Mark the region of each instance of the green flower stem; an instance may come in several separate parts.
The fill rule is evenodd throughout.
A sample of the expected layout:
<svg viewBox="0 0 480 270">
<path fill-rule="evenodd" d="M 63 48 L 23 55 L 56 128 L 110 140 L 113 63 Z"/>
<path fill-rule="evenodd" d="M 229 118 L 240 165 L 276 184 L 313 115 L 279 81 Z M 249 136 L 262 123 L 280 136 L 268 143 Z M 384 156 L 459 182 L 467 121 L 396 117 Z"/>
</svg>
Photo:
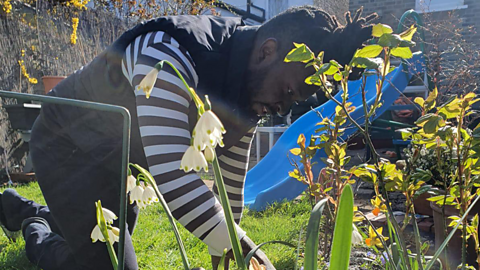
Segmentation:
<svg viewBox="0 0 480 270">
<path fill-rule="evenodd" d="M 229 202 L 223 179 L 220 169 L 217 156 L 215 154 L 212 164 L 214 170 L 215 178 L 215 183 L 218 189 L 219 196 L 220 198 L 220 202 L 223 208 L 228 230 L 229 237 L 232 245 L 233 252 L 237 265 L 240 270 L 247 270 L 245 263 L 243 259 L 243 250 L 240 243 L 237 233 L 234 220 L 232 211 Z"/>
<path fill-rule="evenodd" d="M 130 165 L 136 168 L 141 174 L 145 176 L 144 180 L 153 187 L 158 198 L 162 205 L 173 228 L 176 240 L 179 247 L 182 260 L 185 270 L 189 270 L 190 267 L 184 245 L 179 233 L 179 232 L 172 214 L 168 206 L 168 205 L 159 191 L 155 181 L 152 175 L 146 170 L 137 164 L 130 163 Z"/>
<path fill-rule="evenodd" d="M 202 101 L 193 89 L 188 84 L 185 80 L 181 73 L 178 70 L 172 63 L 166 60 L 161 60 L 163 61 L 159 61 L 155 66 L 155 70 L 156 68 L 159 72 L 163 67 L 164 63 L 168 64 L 176 73 L 179 78 L 180 78 L 182 82 L 186 87 L 190 95 L 194 101 L 198 110 L 200 114 L 203 114 L 205 109 L 204 110 L 204 105 Z"/>
<path fill-rule="evenodd" d="M 96 209 L 97 223 L 101 231 L 106 243 L 110 259 L 114 270 L 117 270 L 118 266 L 118 262 L 117 257 L 112 244 L 111 244 L 108 233 L 107 225 L 104 217 L 102 208 L 101 201 L 99 200 L 96 205 Z"/>
</svg>

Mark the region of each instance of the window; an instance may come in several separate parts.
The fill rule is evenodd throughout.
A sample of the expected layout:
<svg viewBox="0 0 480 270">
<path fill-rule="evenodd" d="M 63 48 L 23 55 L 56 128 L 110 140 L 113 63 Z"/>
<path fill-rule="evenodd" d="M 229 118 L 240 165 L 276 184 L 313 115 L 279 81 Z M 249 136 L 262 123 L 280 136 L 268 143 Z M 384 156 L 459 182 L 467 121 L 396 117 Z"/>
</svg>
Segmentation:
<svg viewBox="0 0 480 270">
<path fill-rule="evenodd" d="M 466 5 L 464 5 L 464 0 L 416 0 L 415 6 L 415 10 L 418 12 L 423 13 L 430 12 L 445 11 L 459 9 L 463 9 L 469 7 Z"/>
</svg>

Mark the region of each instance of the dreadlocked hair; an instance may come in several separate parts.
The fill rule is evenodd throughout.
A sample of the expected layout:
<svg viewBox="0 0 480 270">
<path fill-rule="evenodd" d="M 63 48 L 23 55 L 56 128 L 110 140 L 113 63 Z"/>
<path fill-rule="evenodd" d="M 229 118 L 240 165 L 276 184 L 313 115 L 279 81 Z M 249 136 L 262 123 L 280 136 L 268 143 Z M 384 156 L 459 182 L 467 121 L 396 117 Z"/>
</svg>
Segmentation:
<svg viewBox="0 0 480 270">
<path fill-rule="evenodd" d="M 256 41 L 263 41 L 269 38 L 275 38 L 277 41 L 277 50 L 281 56 L 285 56 L 293 47 L 293 42 L 300 43 L 305 43 L 316 55 L 321 51 L 325 51 L 324 60 L 328 61 L 335 58 L 340 64 L 347 64 L 355 53 L 356 49 L 361 48 L 363 43 L 371 37 L 372 26 L 371 22 L 378 17 L 376 13 L 371 14 L 366 17 L 361 17 L 363 8 L 358 9 L 353 16 L 348 12 L 345 14 L 346 24 L 342 25 L 337 21 L 336 17 L 329 14 L 318 8 L 311 6 L 302 6 L 289 9 L 279 14 L 268 21 L 260 27 L 257 33 Z"/>
</svg>

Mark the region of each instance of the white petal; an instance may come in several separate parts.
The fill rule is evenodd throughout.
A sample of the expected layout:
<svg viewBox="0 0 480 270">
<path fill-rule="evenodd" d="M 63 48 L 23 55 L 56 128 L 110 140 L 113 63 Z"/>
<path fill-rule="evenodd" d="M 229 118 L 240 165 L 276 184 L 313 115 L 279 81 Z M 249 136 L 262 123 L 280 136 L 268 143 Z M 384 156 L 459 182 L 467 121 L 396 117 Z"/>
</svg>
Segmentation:
<svg viewBox="0 0 480 270">
<path fill-rule="evenodd" d="M 188 147 L 182 158 L 181 163 L 181 168 L 179 169 L 186 171 L 184 172 L 188 172 L 192 170 L 193 168 L 193 158 L 192 158 L 196 151 L 193 146 L 189 146 L 191 147 Z"/>
<path fill-rule="evenodd" d="M 208 127 L 212 129 L 212 130 L 215 128 L 219 129 L 222 133 L 224 133 L 226 132 L 219 118 L 210 110 L 204 113 L 206 120 L 207 124 L 208 122 Z"/>
<path fill-rule="evenodd" d="M 145 209 L 147 205 L 141 200 L 137 201 L 136 200 L 137 206 L 141 209 Z"/>
<path fill-rule="evenodd" d="M 109 224 L 113 223 L 113 221 L 117 219 L 117 216 L 110 210 L 102 207 L 103 214 L 105 219 L 106 223 L 111 223 Z"/>
<path fill-rule="evenodd" d="M 119 241 L 119 234 L 120 232 L 118 228 L 116 227 L 112 227 L 112 229 L 109 229 L 108 232 L 109 240 L 111 244 L 112 244 Z"/>
<path fill-rule="evenodd" d="M 144 191 L 143 196 L 143 200 L 145 203 L 158 202 L 158 198 L 157 197 L 154 189 L 150 186 L 148 186 Z"/>
<path fill-rule="evenodd" d="M 197 173 L 198 172 L 203 168 L 205 172 L 208 172 L 208 164 L 203 153 L 199 151 L 195 151 L 193 155 L 192 166 L 193 164 L 193 171 L 194 169 Z"/>
<path fill-rule="evenodd" d="M 138 89 L 143 90 L 146 94 L 146 98 L 148 99 L 156 81 L 159 72 L 158 70 L 154 68 L 144 77 L 138 86 Z"/>
<path fill-rule="evenodd" d="M 355 225 L 353 225 L 352 236 L 352 245 L 358 245 L 363 243 L 363 238 L 361 234 L 358 231 Z"/>
<path fill-rule="evenodd" d="M 136 179 L 133 175 L 129 175 L 127 178 L 127 193 L 133 190 L 133 189 L 136 185 Z"/>
<path fill-rule="evenodd" d="M 133 190 L 131 191 L 130 198 L 130 202 L 133 203 L 133 201 L 137 201 L 137 203 L 142 200 L 144 189 L 140 186 L 135 186 Z"/>
<path fill-rule="evenodd" d="M 92 242 L 95 243 L 96 241 L 100 241 L 105 242 L 105 240 L 98 225 L 96 225 L 92 231 L 91 236 Z"/>
<path fill-rule="evenodd" d="M 202 131 L 197 133 L 196 134 L 194 138 L 194 146 L 197 151 L 202 151 L 204 150 L 206 146 L 211 145 L 211 140 L 209 135 L 205 132 Z"/>
</svg>

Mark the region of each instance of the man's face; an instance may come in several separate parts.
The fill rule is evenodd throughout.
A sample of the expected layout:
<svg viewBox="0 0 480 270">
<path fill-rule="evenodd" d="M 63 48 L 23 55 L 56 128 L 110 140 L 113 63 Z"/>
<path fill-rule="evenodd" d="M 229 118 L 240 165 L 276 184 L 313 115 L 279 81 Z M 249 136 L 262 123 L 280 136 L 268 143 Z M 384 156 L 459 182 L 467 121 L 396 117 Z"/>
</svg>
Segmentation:
<svg viewBox="0 0 480 270">
<path fill-rule="evenodd" d="M 308 85 L 304 82 L 306 78 L 314 73 L 313 67 L 305 68 L 305 63 L 286 63 L 278 59 L 267 66 L 259 67 L 256 69 L 250 69 L 247 77 L 251 108 L 259 115 L 263 116 L 267 114 L 272 114 L 286 115 L 290 110 L 291 105 L 295 102 L 299 101 L 303 101 L 319 90 L 318 86 Z"/>
</svg>

